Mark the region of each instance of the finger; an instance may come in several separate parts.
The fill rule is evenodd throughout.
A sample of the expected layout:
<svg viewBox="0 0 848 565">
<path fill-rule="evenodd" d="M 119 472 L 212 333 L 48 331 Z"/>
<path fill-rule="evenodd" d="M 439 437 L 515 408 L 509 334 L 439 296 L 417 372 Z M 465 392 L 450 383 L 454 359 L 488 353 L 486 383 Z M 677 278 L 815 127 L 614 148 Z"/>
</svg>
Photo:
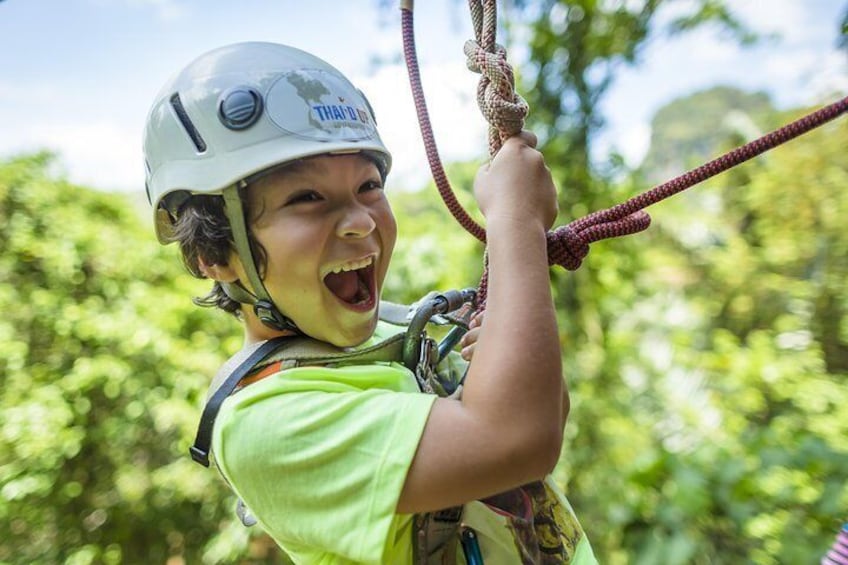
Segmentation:
<svg viewBox="0 0 848 565">
<path fill-rule="evenodd" d="M 521 132 L 510 137 L 504 141 L 504 144 L 515 143 L 519 141 L 528 146 L 534 148 L 537 146 L 538 140 L 537 136 L 533 132 L 529 130 L 522 130 Z"/>
<path fill-rule="evenodd" d="M 476 346 L 475 344 L 472 344 L 466 347 L 461 350 L 460 355 L 465 361 L 471 361 L 473 356 L 474 350 Z"/>
<path fill-rule="evenodd" d="M 524 130 L 518 135 L 523 139 L 524 139 L 528 146 L 534 148 L 537 146 L 538 140 L 537 136 L 532 131 L 528 130 Z"/>
<path fill-rule="evenodd" d="M 485 310 L 477 312 L 473 314 L 471 319 L 469 322 L 469 329 L 472 329 L 481 326 L 484 318 Z"/>
<path fill-rule="evenodd" d="M 478 340 L 479 334 L 479 328 L 474 329 L 470 330 L 465 334 L 462 337 L 460 341 L 460 346 L 463 347 L 474 343 Z"/>
</svg>

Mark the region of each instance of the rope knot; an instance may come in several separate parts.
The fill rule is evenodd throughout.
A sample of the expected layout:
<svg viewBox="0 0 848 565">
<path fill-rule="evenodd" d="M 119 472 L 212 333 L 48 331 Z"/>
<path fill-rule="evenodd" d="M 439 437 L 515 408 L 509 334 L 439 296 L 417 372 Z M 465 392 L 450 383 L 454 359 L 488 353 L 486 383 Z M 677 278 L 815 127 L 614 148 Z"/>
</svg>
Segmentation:
<svg viewBox="0 0 848 565">
<path fill-rule="evenodd" d="M 573 271 L 578 269 L 589 252 L 589 243 L 580 234 L 568 225 L 557 228 L 548 234 L 548 261 L 550 265 L 559 265 L 568 270 Z"/>
<path fill-rule="evenodd" d="M 650 224 L 650 216 L 641 210 L 630 213 L 620 208 L 613 208 L 594 213 L 548 233 L 548 260 L 551 265 L 556 264 L 572 271 L 578 269 L 589 252 L 589 245 L 595 241 L 637 233 L 647 229 Z"/>
<path fill-rule="evenodd" d="M 482 113 L 490 125 L 489 139 L 490 145 L 490 152 L 493 156 L 500 147 L 505 139 L 522 131 L 529 108 L 527 102 L 514 90 L 514 76 L 512 68 L 506 60 L 506 51 L 503 46 L 496 43 L 491 51 L 485 49 L 476 40 L 468 40 L 463 47 L 467 59 L 466 63 L 469 69 L 482 75 L 477 90 L 477 101 Z"/>
</svg>

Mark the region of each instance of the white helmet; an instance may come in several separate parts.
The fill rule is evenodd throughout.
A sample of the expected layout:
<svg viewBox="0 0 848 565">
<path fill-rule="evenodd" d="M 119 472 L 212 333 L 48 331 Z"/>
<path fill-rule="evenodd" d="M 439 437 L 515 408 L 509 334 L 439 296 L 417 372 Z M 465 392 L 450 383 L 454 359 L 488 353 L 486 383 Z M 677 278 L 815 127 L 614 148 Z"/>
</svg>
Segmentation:
<svg viewBox="0 0 848 565">
<path fill-rule="evenodd" d="M 360 151 L 371 153 L 377 160 L 383 174 L 387 174 L 391 164 L 391 156 L 379 137 L 372 109 L 364 96 L 335 68 L 313 55 L 291 47 L 272 43 L 248 42 L 222 47 L 200 56 L 170 80 L 160 91 L 147 119 L 143 143 L 148 197 L 154 209 L 156 232 L 161 243 L 168 243 L 173 218 L 160 212 L 164 200 L 173 192 L 184 191 L 193 194 L 222 194 L 224 189 L 272 166 L 307 156 L 326 153 Z"/>
<path fill-rule="evenodd" d="M 391 156 L 379 137 L 373 112 L 366 98 L 335 68 L 313 55 L 291 47 L 272 43 L 248 42 L 219 48 L 200 56 L 167 82 L 159 93 L 147 119 L 143 144 L 148 198 L 153 208 L 156 234 L 161 243 L 170 243 L 173 224 L 181 204 L 191 194 L 218 194 L 224 197 L 237 251 L 245 267 L 256 297 L 239 287 L 224 285 L 225 290 L 235 301 L 251 304 L 264 303 L 256 309 L 275 308 L 259 278 L 250 252 L 237 188 L 277 165 L 308 156 L 331 153 L 362 152 L 374 159 L 384 178 L 391 166 Z"/>
</svg>

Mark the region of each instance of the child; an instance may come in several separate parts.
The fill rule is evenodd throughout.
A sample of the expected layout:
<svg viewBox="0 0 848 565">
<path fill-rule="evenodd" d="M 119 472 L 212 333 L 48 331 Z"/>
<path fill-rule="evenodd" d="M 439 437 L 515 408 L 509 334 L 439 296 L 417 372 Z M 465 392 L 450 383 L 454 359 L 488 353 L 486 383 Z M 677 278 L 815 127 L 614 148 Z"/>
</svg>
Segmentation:
<svg viewBox="0 0 848 565">
<path fill-rule="evenodd" d="M 251 375 L 224 403 L 214 427 L 213 446 L 217 467 L 266 530 L 296 563 L 476 563 L 595 563 L 589 543 L 566 501 L 546 477 L 558 460 L 569 401 L 562 381 L 559 341 L 549 283 L 545 236 L 557 213 L 555 187 L 531 132 L 512 137 L 475 179 L 475 196 L 487 221 L 489 264 L 488 311 L 471 322 L 461 355 L 470 362 L 461 399 L 421 393 L 411 372 L 397 362 L 282 368 Z M 370 105 L 340 72 L 316 57 L 290 47 L 265 43 L 242 43 L 211 51 L 194 61 L 163 87 L 148 117 L 144 145 L 148 195 L 154 208 L 157 235 L 162 243 L 178 241 L 191 274 L 215 281 L 211 292 L 198 302 L 231 311 L 244 325 L 246 347 L 282 336 L 308 336 L 344 351 L 361 349 L 386 336 L 383 323 L 378 324 L 379 298 L 396 238 L 396 225 L 383 188 L 392 158 L 380 140 Z M 454 527 L 444 539 L 427 538 L 442 521 Z"/>
</svg>

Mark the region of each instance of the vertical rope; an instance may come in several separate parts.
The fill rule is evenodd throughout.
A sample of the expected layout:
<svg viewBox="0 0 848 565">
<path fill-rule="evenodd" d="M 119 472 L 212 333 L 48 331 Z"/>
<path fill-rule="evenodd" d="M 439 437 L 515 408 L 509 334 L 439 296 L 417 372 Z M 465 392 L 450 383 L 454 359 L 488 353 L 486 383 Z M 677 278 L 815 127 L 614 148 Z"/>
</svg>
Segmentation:
<svg viewBox="0 0 848 565">
<path fill-rule="evenodd" d="M 411 7 L 402 7 L 402 24 L 403 46 L 410 84 L 422 134 L 425 150 L 435 184 L 441 197 L 447 208 L 464 229 L 480 241 L 485 242 L 485 230 L 471 218 L 458 201 L 451 187 L 444 170 L 435 141 L 421 83 L 414 38 L 413 13 Z"/>
</svg>

